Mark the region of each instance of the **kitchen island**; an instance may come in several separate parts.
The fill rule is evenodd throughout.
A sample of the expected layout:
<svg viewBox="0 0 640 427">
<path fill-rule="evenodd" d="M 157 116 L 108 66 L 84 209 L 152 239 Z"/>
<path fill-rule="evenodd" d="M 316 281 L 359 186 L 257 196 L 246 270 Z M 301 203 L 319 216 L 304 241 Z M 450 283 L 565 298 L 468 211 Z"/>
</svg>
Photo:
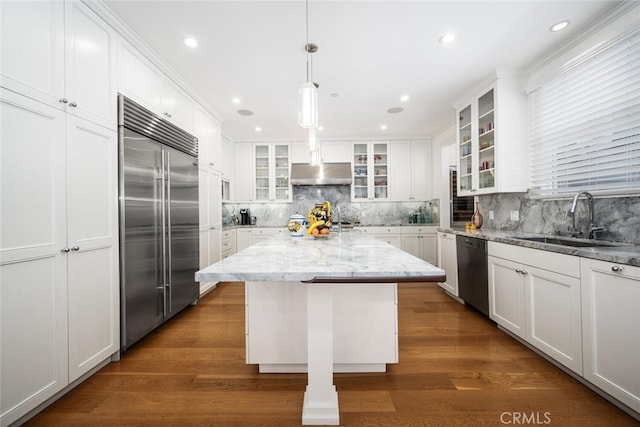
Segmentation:
<svg viewBox="0 0 640 427">
<path fill-rule="evenodd" d="M 400 282 L 439 282 L 445 279 L 444 271 L 391 245 L 358 232 L 349 232 L 318 239 L 311 236 L 277 238 L 256 244 L 196 273 L 196 281 L 244 281 L 246 290 L 247 363 L 258 363 L 262 372 L 308 372 L 308 383 L 304 398 L 302 425 L 339 425 L 338 399 L 333 380 L 333 372 L 357 372 L 384 371 L 387 363 L 397 363 L 397 311 L 396 288 Z"/>
</svg>

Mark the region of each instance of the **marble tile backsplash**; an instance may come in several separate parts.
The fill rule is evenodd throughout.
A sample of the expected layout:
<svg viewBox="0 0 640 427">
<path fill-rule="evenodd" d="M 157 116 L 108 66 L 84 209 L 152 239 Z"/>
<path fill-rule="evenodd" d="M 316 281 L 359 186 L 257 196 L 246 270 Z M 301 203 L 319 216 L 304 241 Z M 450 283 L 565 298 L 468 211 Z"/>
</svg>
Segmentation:
<svg viewBox="0 0 640 427">
<path fill-rule="evenodd" d="M 317 204 L 327 200 L 332 202 L 334 222 L 338 220 L 338 208 L 341 221 L 354 223 L 359 222 L 363 225 L 399 225 L 408 223 L 412 213 L 424 212 L 424 223 L 439 224 L 439 200 L 435 199 L 427 202 L 351 202 L 351 186 L 293 186 L 293 201 L 289 203 L 224 203 L 222 207 L 223 225 L 231 224 L 241 208 L 248 208 L 251 215 L 256 217 L 256 225 L 272 227 L 286 226 L 290 214 L 298 213 L 305 215 Z"/>
<path fill-rule="evenodd" d="M 571 219 L 566 214 L 570 207 L 572 199 L 553 200 L 537 199 L 530 198 L 528 193 L 507 193 L 501 194 L 479 196 L 479 208 L 484 220 L 483 228 L 507 231 L 519 231 L 532 233 L 569 235 L 572 223 Z M 602 197 L 594 196 L 594 221 L 597 226 L 604 227 L 604 231 L 597 234 L 597 239 L 620 242 L 640 244 L 640 197 Z M 577 227 L 582 231 L 583 236 L 587 237 L 589 224 L 586 198 L 580 198 L 575 218 Z M 511 220 L 511 211 L 518 211 L 519 221 Z M 492 210 L 494 214 L 494 220 L 489 220 L 489 214 Z"/>
</svg>

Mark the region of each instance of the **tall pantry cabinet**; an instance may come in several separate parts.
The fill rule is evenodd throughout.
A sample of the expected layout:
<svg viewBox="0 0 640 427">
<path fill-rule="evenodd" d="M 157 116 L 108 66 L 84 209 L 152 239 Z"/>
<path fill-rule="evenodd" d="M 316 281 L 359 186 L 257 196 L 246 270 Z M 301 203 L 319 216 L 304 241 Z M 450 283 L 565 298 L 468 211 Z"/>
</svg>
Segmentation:
<svg viewBox="0 0 640 427">
<path fill-rule="evenodd" d="M 1 33 L 0 104 L 1 129 L 0 184 L 0 361 L 0 424 L 4 426 L 14 422 L 81 377 L 107 361 L 119 348 L 116 97 L 114 71 L 115 33 L 80 1 L 0 2 Z"/>
</svg>

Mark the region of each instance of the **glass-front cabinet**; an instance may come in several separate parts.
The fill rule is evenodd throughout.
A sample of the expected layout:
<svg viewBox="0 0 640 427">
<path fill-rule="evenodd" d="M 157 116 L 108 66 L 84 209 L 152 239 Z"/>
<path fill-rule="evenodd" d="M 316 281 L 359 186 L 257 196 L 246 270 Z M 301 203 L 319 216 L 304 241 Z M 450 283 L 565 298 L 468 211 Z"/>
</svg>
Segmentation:
<svg viewBox="0 0 640 427">
<path fill-rule="evenodd" d="M 287 202 L 291 201 L 291 187 L 289 183 L 290 167 L 289 144 L 254 144 L 254 174 L 255 178 L 254 185 L 255 202 Z"/>
<path fill-rule="evenodd" d="M 388 165 L 389 156 L 387 142 L 377 142 L 367 143 L 354 143 L 352 147 L 353 183 L 352 199 L 355 201 L 384 200 L 389 198 Z"/>
<path fill-rule="evenodd" d="M 526 127 L 526 97 L 518 78 L 499 78 L 457 109 L 458 175 L 458 195 L 463 196 L 504 192 L 521 192 L 527 190 L 527 164 L 528 166 Z"/>
</svg>

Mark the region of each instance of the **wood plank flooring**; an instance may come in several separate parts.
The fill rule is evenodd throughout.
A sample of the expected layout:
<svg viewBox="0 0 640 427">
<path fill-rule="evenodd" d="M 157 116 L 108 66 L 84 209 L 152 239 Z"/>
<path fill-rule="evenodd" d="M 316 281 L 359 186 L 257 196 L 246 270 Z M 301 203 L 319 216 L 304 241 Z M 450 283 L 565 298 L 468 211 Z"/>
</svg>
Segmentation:
<svg viewBox="0 0 640 427">
<path fill-rule="evenodd" d="M 341 426 L 385 427 L 539 425 L 566 426 L 639 426 L 638 422 L 498 329 L 487 319 L 451 299 L 434 284 L 415 284 L 399 285 L 399 330 L 400 364 L 388 366 L 388 372 L 383 374 L 335 374 L 334 379 L 339 393 Z M 124 354 L 120 362 L 110 364 L 26 424 L 32 426 L 162 426 L 278 427 L 300 426 L 306 374 L 258 374 L 257 367 L 245 365 L 244 344 L 244 286 L 240 283 L 222 283 L 213 291 Z"/>
</svg>

